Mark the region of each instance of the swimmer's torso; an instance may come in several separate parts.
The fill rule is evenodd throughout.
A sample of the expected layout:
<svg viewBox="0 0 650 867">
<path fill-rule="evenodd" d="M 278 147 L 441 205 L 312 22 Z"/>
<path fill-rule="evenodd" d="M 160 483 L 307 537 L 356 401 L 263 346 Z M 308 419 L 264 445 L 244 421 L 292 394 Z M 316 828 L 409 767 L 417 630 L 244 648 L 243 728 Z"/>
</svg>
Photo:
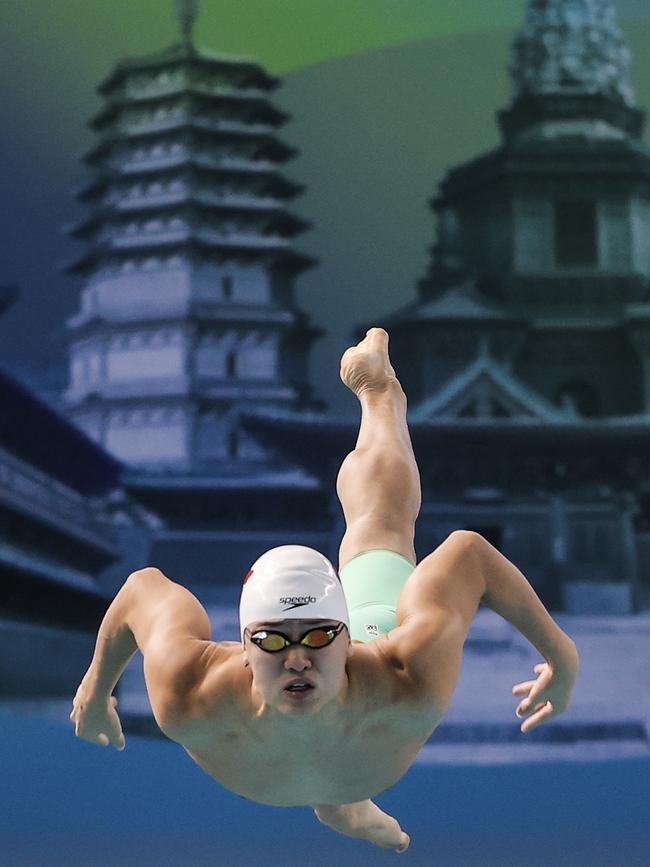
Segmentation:
<svg viewBox="0 0 650 867">
<path fill-rule="evenodd" d="M 429 703 L 426 707 L 404 684 L 399 672 L 392 669 L 380 651 L 381 638 L 370 643 L 354 642 L 355 650 L 347 665 L 349 685 L 342 725 L 328 728 L 318 725 L 313 737 L 292 735 L 285 725 L 274 731 L 267 720 L 258 718 L 251 695 L 251 674 L 244 666 L 241 643 L 228 643 L 228 657 L 221 665 L 217 688 L 211 692 L 209 675 L 199 707 L 185 729 L 171 735 L 206 772 L 231 791 L 255 801 L 280 806 L 353 803 L 374 797 L 402 777 L 443 715 Z"/>
<path fill-rule="evenodd" d="M 259 717 L 251 695 L 250 670 L 244 667 L 242 646 L 237 642 L 223 642 L 221 647 L 227 646 L 227 659 L 219 663 L 218 676 L 211 679 L 209 669 L 199 699 L 187 724 L 167 734 L 183 746 L 190 757 L 212 777 L 235 793 L 259 802 L 281 806 L 352 803 L 374 797 L 402 777 L 443 715 L 429 703 L 425 705 L 404 685 L 398 671 L 392 671 L 379 651 L 382 638 L 369 643 L 353 642 L 355 650 L 347 665 L 349 687 L 341 723 L 334 726 L 315 725 L 301 735 L 285 724 L 272 726 L 267 718 Z"/>
</svg>

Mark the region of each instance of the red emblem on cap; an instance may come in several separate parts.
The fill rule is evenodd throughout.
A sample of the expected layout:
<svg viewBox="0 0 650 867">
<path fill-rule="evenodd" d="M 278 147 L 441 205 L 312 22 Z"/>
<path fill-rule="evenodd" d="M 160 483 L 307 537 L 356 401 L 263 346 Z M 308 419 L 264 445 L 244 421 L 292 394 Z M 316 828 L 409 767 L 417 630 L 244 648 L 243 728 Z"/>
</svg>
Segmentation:
<svg viewBox="0 0 650 867">
<path fill-rule="evenodd" d="M 253 573 L 253 569 L 250 569 L 243 580 L 243 584 L 245 584 L 249 579 Z"/>
</svg>

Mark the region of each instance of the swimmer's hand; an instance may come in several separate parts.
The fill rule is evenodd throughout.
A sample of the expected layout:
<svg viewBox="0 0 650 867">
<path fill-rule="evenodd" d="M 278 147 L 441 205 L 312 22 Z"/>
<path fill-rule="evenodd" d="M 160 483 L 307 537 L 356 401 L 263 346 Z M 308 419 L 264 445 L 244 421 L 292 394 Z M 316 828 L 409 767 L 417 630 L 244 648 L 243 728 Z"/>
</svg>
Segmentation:
<svg viewBox="0 0 650 867">
<path fill-rule="evenodd" d="M 385 813 L 370 800 L 342 805 L 318 805 L 314 806 L 315 813 L 320 822 L 345 835 L 371 842 L 382 848 L 391 848 L 400 853 L 405 852 L 410 843 L 410 836 L 403 832 L 397 820 Z"/>
<path fill-rule="evenodd" d="M 73 700 L 73 709 L 69 717 L 75 724 L 75 735 L 91 743 L 104 746 L 111 744 L 121 752 L 125 747 L 125 740 L 116 708 L 118 701 L 114 696 L 103 696 L 95 693 L 83 679 Z"/>
<path fill-rule="evenodd" d="M 512 689 L 513 695 L 524 695 L 528 696 L 517 707 L 516 714 L 519 718 L 527 717 L 520 728 L 525 733 L 557 716 L 568 708 L 579 665 L 579 656 L 574 643 L 570 642 L 557 658 L 535 665 L 533 670 L 538 675 L 537 679 L 516 684 Z"/>
</svg>

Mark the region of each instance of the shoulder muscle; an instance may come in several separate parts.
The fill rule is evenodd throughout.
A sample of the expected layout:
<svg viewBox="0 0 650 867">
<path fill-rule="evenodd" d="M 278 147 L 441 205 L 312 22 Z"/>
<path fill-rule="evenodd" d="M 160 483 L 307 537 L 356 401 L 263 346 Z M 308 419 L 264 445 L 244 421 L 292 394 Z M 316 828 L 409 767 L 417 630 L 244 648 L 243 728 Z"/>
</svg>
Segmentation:
<svg viewBox="0 0 650 867">
<path fill-rule="evenodd" d="M 227 724 L 244 693 L 246 672 L 242 664 L 237 664 L 238 653 L 234 652 L 230 642 L 212 642 L 193 659 L 186 659 L 187 671 L 180 667 L 177 673 L 178 680 L 168 692 L 162 712 L 163 721 L 159 725 L 169 738 L 185 743 L 200 735 L 207 723 L 213 737 L 215 724 Z"/>
<path fill-rule="evenodd" d="M 454 610 L 440 607 L 431 607 L 424 613 L 415 614 L 408 617 L 388 634 L 387 652 L 393 656 L 396 664 L 402 669 L 415 697 L 424 704 L 433 706 L 442 714 L 451 701 L 459 676 L 462 658 L 462 650 L 467 631 L 463 619 Z"/>
</svg>

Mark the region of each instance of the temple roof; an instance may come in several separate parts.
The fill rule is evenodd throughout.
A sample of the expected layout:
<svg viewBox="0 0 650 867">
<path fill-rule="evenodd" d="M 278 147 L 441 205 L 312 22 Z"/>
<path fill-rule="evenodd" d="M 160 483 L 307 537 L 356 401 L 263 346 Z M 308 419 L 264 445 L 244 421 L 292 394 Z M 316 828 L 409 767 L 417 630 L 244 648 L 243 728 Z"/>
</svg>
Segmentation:
<svg viewBox="0 0 650 867">
<path fill-rule="evenodd" d="M 650 414 L 619 417 L 588 419 L 575 415 L 562 417 L 560 409 L 552 420 L 542 417 L 541 411 L 546 408 L 542 398 L 539 415 L 515 418 L 484 418 L 470 419 L 441 415 L 419 416 L 418 408 L 408 413 L 409 430 L 416 454 L 423 457 L 471 449 L 479 445 L 496 449 L 495 453 L 516 449 L 533 457 L 550 454 L 566 460 L 568 455 L 590 454 L 599 460 L 608 461 L 617 474 L 620 469 L 619 464 L 632 455 L 645 456 L 650 428 Z M 343 417 L 321 412 L 302 412 L 265 408 L 244 411 L 240 419 L 247 432 L 292 462 L 299 462 L 311 473 L 329 482 L 333 482 L 344 457 L 354 447 L 359 425 L 358 417 Z"/>
<path fill-rule="evenodd" d="M 233 124 L 229 127 L 224 123 L 217 121 L 207 121 L 195 115 L 177 119 L 163 128 L 141 128 L 134 130 L 111 131 L 101 136 L 96 144 L 84 154 L 83 158 L 86 163 L 93 164 L 109 154 L 113 145 L 122 145 L 126 142 L 135 144 L 151 142 L 158 144 L 167 139 L 177 140 L 179 133 L 190 135 L 202 134 L 212 145 L 224 141 L 239 141 L 248 146 L 252 143 L 256 145 L 255 156 L 247 156 L 249 160 L 267 157 L 276 162 L 286 161 L 297 154 L 297 150 L 287 145 L 272 133 L 249 128 L 242 124 Z M 141 160 L 156 163 L 156 171 L 160 170 L 158 158 L 145 157 Z M 181 162 L 187 161 L 186 156 Z"/>
<path fill-rule="evenodd" d="M 101 261 L 111 259 L 122 261 L 125 257 L 142 256 L 165 256 L 177 253 L 188 253 L 195 252 L 208 258 L 223 252 L 232 255 L 248 256 L 257 260 L 261 257 L 272 259 L 271 266 L 278 264 L 291 273 L 298 273 L 316 265 L 318 260 L 293 250 L 288 239 L 275 236 L 270 237 L 235 234 L 227 236 L 215 232 L 203 231 L 191 232 L 181 231 L 172 239 L 153 239 L 145 244 L 140 241 L 127 245 L 104 243 L 92 245 L 82 256 L 63 264 L 62 271 L 74 274 L 84 274 L 96 267 Z"/>
<path fill-rule="evenodd" d="M 482 295 L 477 289 L 473 279 L 469 278 L 464 281 L 450 287 L 439 296 L 429 301 L 416 301 L 398 310 L 387 319 L 387 323 L 393 324 L 414 319 L 430 321 L 435 320 L 493 320 L 503 322 L 522 323 L 526 321 L 524 317 L 497 301 Z"/>
<path fill-rule="evenodd" d="M 231 169 L 213 165 L 207 165 L 193 157 L 188 157 L 181 166 L 176 165 L 163 169 L 142 168 L 126 171 L 112 167 L 108 167 L 78 185 L 75 191 L 76 196 L 81 200 L 90 201 L 112 184 L 121 183 L 153 182 L 152 174 L 156 175 L 155 180 L 162 181 L 166 178 L 178 178 L 180 169 L 192 188 L 204 190 L 210 186 L 209 182 L 233 177 L 244 180 L 250 180 L 261 185 L 261 189 L 255 192 L 259 195 L 272 195 L 276 198 L 294 198 L 305 190 L 304 186 L 286 178 L 278 172 L 267 169 L 263 171 L 254 171 L 243 169 Z"/>
<path fill-rule="evenodd" d="M 132 94 L 111 98 L 91 119 L 88 124 L 92 128 L 98 130 L 117 117 L 122 108 L 147 104 L 158 105 L 166 102 L 177 104 L 180 99 L 191 101 L 197 108 L 212 104 L 239 105 L 256 112 L 256 118 L 269 125 L 278 126 L 286 122 L 290 117 L 287 113 L 279 109 L 258 93 L 254 93 L 236 89 L 232 90 L 211 92 L 184 84 L 179 84 L 174 88 L 166 88 L 164 92 Z"/>
<path fill-rule="evenodd" d="M 118 484 L 121 464 L 90 439 L 78 428 L 56 412 L 7 372 L 0 369 L 0 446 L 68 486 L 86 495 L 99 495 L 110 491 Z"/>
<path fill-rule="evenodd" d="M 466 369 L 449 380 L 437 393 L 426 399 L 410 411 L 410 420 L 417 422 L 431 421 L 435 418 L 452 418 L 460 422 L 485 422 L 494 421 L 498 423 L 537 422 L 550 422 L 559 423 L 575 421 L 577 414 L 572 408 L 559 408 L 525 384 L 488 354 L 486 349 Z"/>
<path fill-rule="evenodd" d="M 191 220 L 196 232 L 203 221 L 209 231 L 213 223 L 234 216 L 240 216 L 263 219 L 263 224 L 257 231 L 277 232 L 283 237 L 291 237 L 311 227 L 310 223 L 285 210 L 284 203 L 255 198 L 245 201 L 241 199 L 198 192 L 178 193 L 175 198 L 163 203 L 143 200 L 138 206 L 125 207 L 126 201 L 113 206 L 94 208 L 90 215 L 64 227 L 64 231 L 72 237 L 87 238 L 97 229 L 109 224 L 116 227 L 134 220 L 183 214 L 186 219 Z M 141 233 L 144 243 L 148 243 L 147 233 Z"/>
<path fill-rule="evenodd" d="M 104 190 L 112 184 L 163 182 L 167 179 L 191 176 L 194 185 L 204 189 L 211 183 L 201 184 L 201 175 L 219 183 L 231 178 L 260 185 L 261 189 L 253 191 L 253 194 L 264 196 L 271 194 L 276 197 L 293 198 L 304 192 L 305 187 L 283 176 L 274 165 L 249 162 L 227 160 L 215 161 L 196 154 L 170 160 L 163 168 L 149 164 L 140 164 L 134 167 L 127 164 L 116 166 L 104 166 L 93 171 L 93 176 L 80 183 L 75 189 L 75 195 L 81 200 L 93 205 L 93 200 Z"/>
<path fill-rule="evenodd" d="M 271 90 L 278 86 L 280 80 L 268 74 L 252 57 L 231 55 L 222 55 L 202 49 L 197 49 L 191 42 L 183 42 L 171 46 L 159 52 L 139 58 L 126 59 L 118 64 L 110 75 L 101 82 L 97 89 L 101 95 L 108 95 L 120 86 L 129 73 L 159 70 L 183 64 L 210 71 L 217 70 L 230 73 L 248 84 L 267 90 Z"/>
<path fill-rule="evenodd" d="M 643 321 L 650 320 L 650 303 L 647 302 L 643 303 L 632 303 L 624 305 L 625 319 L 629 321 Z"/>
<path fill-rule="evenodd" d="M 157 474 L 153 472 L 141 473 L 136 470 L 132 470 L 126 473 L 123 479 L 125 488 L 142 489 L 155 489 L 164 490 L 174 488 L 204 490 L 240 490 L 275 489 L 280 490 L 288 489 L 317 490 L 321 489 L 321 482 L 301 467 L 279 468 L 261 468 L 230 475 L 217 472 L 203 471 L 199 473 L 185 474 L 176 472 Z"/>
</svg>

